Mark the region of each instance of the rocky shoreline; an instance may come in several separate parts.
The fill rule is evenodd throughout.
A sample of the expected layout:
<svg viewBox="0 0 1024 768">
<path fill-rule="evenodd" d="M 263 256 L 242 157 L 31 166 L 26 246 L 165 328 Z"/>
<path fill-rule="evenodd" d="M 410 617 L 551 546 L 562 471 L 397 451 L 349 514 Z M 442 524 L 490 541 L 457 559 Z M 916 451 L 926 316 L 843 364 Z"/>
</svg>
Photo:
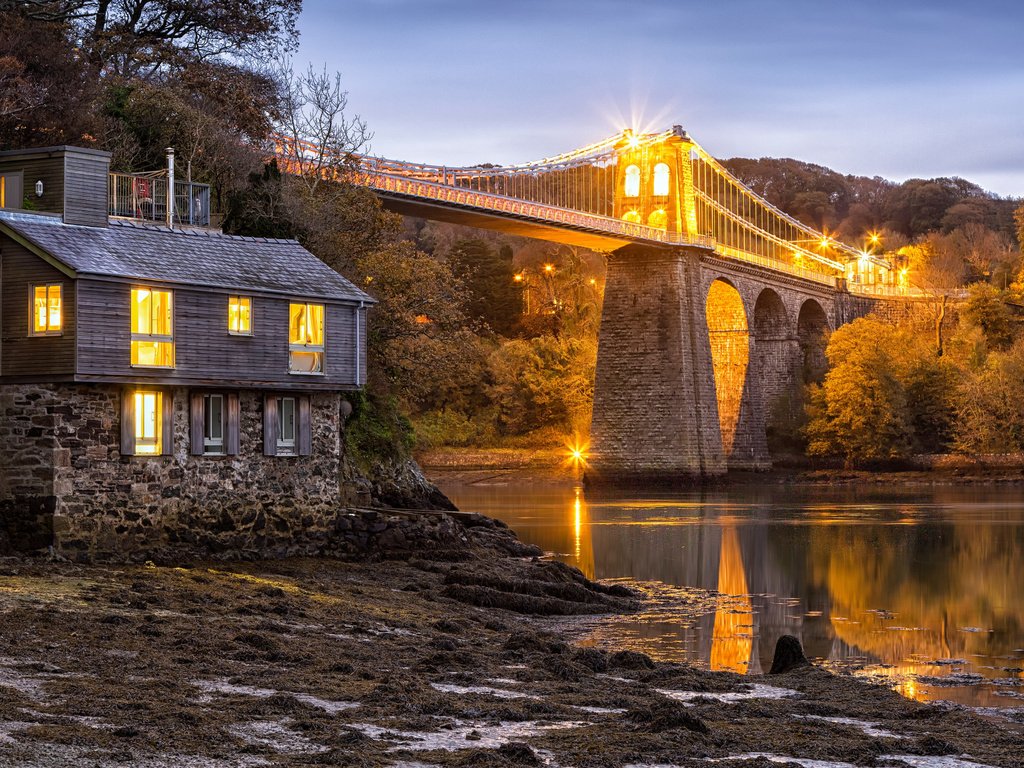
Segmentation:
<svg viewBox="0 0 1024 768">
<path fill-rule="evenodd" d="M 781 760 L 811 768 L 908 765 L 923 768 L 1015 767 L 1023 764 L 1024 725 L 1009 718 L 981 717 L 965 709 L 920 704 L 880 687 L 804 664 L 776 675 L 742 676 L 653 661 L 643 654 L 610 647 L 579 647 L 552 630 L 551 617 L 629 612 L 642 607 L 630 589 L 591 582 L 569 566 L 532 557 L 510 530 L 479 516 L 366 510 L 352 514 L 368 528 L 363 549 L 340 557 L 160 565 L 97 566 L 7 557 L 0 570 L 0 766 L 140 766 L 144 768 L 225 768 L 239 766 L 552 766 L 558 767 L 764 765 Z M 404 521 L 436 536 L 395 541 Z"/>
</svg>

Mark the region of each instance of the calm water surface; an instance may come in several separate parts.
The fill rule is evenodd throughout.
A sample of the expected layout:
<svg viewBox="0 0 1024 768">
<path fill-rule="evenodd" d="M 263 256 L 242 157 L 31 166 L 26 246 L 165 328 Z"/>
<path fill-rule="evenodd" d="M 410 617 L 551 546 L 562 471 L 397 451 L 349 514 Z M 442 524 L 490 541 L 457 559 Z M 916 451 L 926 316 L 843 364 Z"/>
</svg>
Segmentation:
<svg viewBox="0 0 1024 768">
<path fill-rule="evenodd" d="M 923 700 L 946 699 L 979 707 L 1024 707 L 1024 489 L 948 488 L 919 492 L 861 489 L 795 489 L 782 487 L 740 487 L 663 495 L 593 492 L 567 485 L 441 483 L 441 487 L 461 509 L 480 512 L 505 520 L 523 538 L 596 579 L 625 578 L 714 591 L 734 596 L 695 621 L 650 621 L 614 625 L 632 647 L 641 646 L 659 658 L 684 659 L 714 668 L 756 673 L 769 669 L 776 639 L 786 633 L 800 636 L 808 655 L 862 675 L 882 677 L 906 695 Z"/>
</svg>

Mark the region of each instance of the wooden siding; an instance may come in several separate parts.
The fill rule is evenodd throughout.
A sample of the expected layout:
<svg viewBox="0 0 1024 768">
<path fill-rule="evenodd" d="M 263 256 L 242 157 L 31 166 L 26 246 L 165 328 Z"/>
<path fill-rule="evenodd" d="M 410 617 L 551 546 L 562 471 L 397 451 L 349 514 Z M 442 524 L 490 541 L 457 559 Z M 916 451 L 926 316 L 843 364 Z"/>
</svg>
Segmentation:
<svg viewBox="0 0 1024 768">
<path fill-rule="evenodd" d="M 44 150 L 0 154 L 0 173 L 11 171 L 23 173 L 24 195 L 32 201 L 35 211 L 62 214 L 66 223 L 90 226 L 107 226 L 109 157 L 107 153 L 75 147 L 57 147 Z M 41 198 L 35 195 L 35 183 L 42 180 L 45 190 Z"/>
<path fill-rule="evenodd" d="M 0 172 L 18 171 L 23 172 L 24 192 L 32 201 L 37 211 L 62 214 L 64 210 L 64 159 L 62 155 L 55 153 L 42 155 L 31 155 L 27 157 L 0 157 Z M 42 197 L 36 197 L 34 189 L 38 180 L 44 181 L 44 193 Z M 10 207 L 21 207 L 20 203 L 16 206 L 7 205 Z"/>
<path fill-rule="evenodd" d="M 18 377 L 22 380 L 50 380 L 56 376 L 71 376 L 75 371 L 76 302 L 74 281 L 20 245 L 0 234 L 0 377 Z M 62 283 L 62 334 L 51 336 L 29 336 L 29 285 Z"/>
<path fill-rule="evenodd" d="M 228 293 L 173 287 L 173 329 L 176 363 L 174 370 L 130 366 L 130 283 L 84 279 L 79 279 L 79 341 L 77 379 L 83 381 L 126 381 L 203 386 L 236 386 L 299 390 L 325 390 L 355 388 L 355 306 L 328 303 L 326 307 L 325 376 L 289 374 L 288 370 L 288 299 L 253 295 L 251 336 L 230 335 L 227 330 Z M 365 342 L 362 343 L 360 364 L 365 381 Z"/>
<path fill-rule="evenodd" d="M 69 151 L 65 157 L 64 206 L 64 223 L 102 227 L 107 226 L 109 165 L 109 158 L 91 153 L 87 154 Z"/>
</svg>

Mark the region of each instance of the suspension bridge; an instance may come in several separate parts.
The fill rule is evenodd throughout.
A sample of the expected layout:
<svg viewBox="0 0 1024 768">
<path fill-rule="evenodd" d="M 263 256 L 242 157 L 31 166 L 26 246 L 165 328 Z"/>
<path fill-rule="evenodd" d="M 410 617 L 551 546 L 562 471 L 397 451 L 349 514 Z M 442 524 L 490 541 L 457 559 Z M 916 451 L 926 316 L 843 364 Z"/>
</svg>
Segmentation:
<svg viewBox="0 0 1024 768">
<path fill-rule="evenodd" d="M 386 207 L 399 213 L 581 246 L 606 253 L 608 260 L 595 385 L 588 479 L 597 482 L 681 480 L 719 475 L 730 469 L 763 469 L 770 465 L 766 434 L 769 417 L 794 404 L 800 385 L 824 371 L 824 341 L 827 331 L 870 310 L 877 299 L 910 292 L 885 260 L 804 224 L 757 195 L 677 125 L 663 132 L 639 133 L 629 130 L 564 154 L 523 164 L 452 167 L 350 155 L 341 158 L 314 144 L 277 136 L 274 151 L 283 170 L 304 174 L 339 174 L 374 191 Z M 865 273 L 870 281 L 852 282 Z"/>
</svg>

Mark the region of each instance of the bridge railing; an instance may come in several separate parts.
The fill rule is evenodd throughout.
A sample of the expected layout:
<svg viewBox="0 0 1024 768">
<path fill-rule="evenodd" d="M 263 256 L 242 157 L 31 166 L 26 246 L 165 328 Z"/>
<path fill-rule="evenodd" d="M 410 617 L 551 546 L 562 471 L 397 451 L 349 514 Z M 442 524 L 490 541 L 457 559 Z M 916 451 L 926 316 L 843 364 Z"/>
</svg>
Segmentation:
<svg viewBox="0 0 1024 768">
<path fill-rule="evenodd" d="M 967 294 L 966 289 L 947 291 L 929 291 L 913 286 L 902 286 L 896 285 L 855 283 L 847 282 L 846 287 L 849 292 L 860 295 L 893 298 L 916 298 L 921 299 L 928 298 L 935 299 L 944 293 L 949 298 L 959 299 L 966 298 Z"/>
<path fill-rule="evenodd" d="M 673 233 L 651 226 L 510 197 L 445 185 L 441 183 L 379 173 L 364 173 L 360 181 L 367 186 L 385 192 L 475 208 L 598 232 L 627 239 L 646 240 L 675 245 L 685 245 L 710 249 L 715 247 L 715 240 L 709 236 Z"/>
<path fill-rule="evenodd" d="M 796 276 L 832 287 L 836 287 L 836 277 L 831 275 L 744 251 L 718 243 L 714 246 L 716 253 L 734 259 L 754 264 Z"/>
</svg>

